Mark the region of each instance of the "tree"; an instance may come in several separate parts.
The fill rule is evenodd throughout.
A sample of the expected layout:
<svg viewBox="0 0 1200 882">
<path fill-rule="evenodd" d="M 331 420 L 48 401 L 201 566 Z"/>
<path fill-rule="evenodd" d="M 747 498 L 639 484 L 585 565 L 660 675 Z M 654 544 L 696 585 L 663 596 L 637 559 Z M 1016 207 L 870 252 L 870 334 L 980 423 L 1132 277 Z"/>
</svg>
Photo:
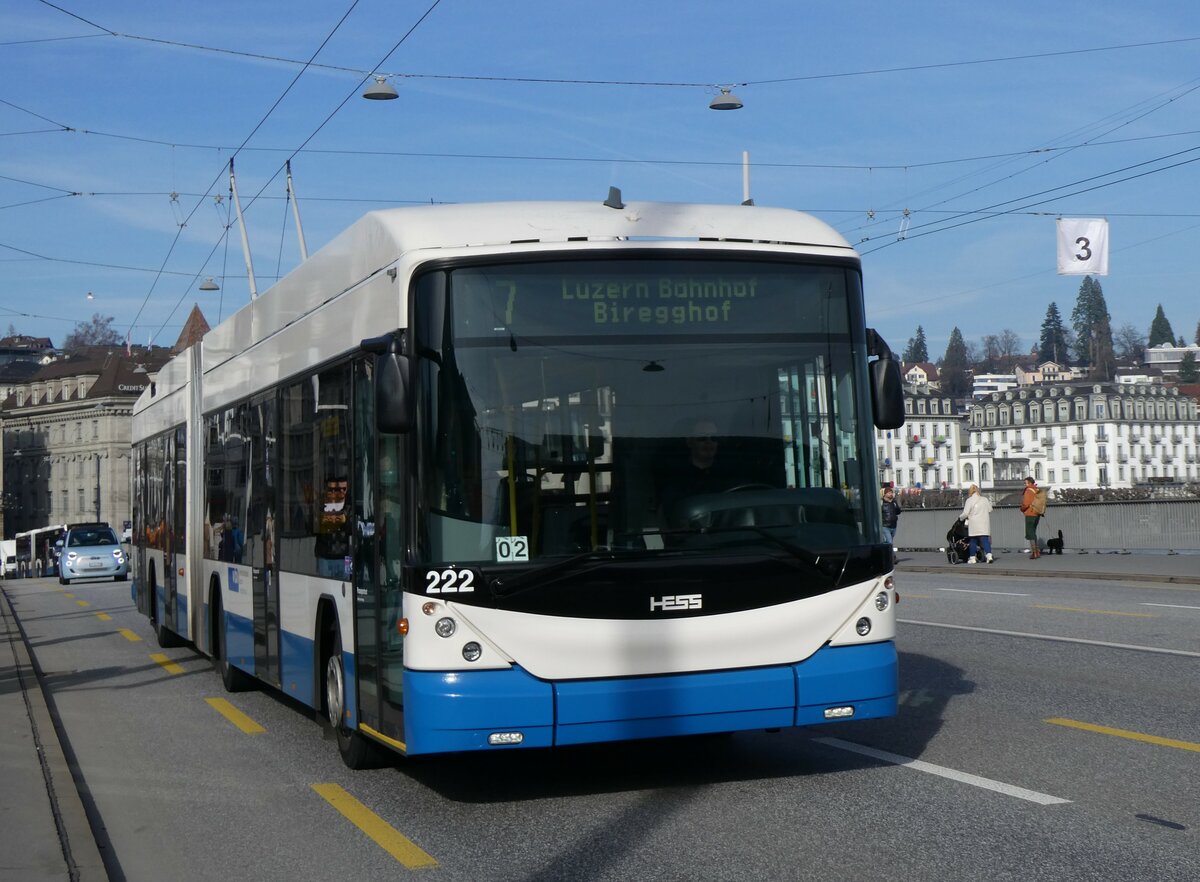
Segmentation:
<svg viewBox="0 0 1200 882">
<path fill-rule="evenodd" d="M 1096 337 L 1103 322 L 1107 338 L 1100 345 L 1100 349 L 1106 349 L 1111 352 L 1112 344 L 1110 318 L 1100 284 L 1086 275 L 1081 285 L 1071 320 L 1075 333 L 1075 354 L 1077 363 L 1092 366 L 1092 354 L 1097 348 Z"/>
<path fill-rule="evenodd" d="M 902 360 L 907 363 L 928 362 L 929 358 L 925 333 L 922 326 L 918 325 L 915 336 L 909 339 L 906 348 L 903 353 Z"/>
<path fill-rule="evenodd" d="M 1183 383 L 1193 383 L 1200 382 L 1200 369 L 1197 365 L 1195 353 L 1189 349 L 1182 357 L 1179 365 L 1178 376 L 1179 381 Z"/>
<path fill-rule="evenodd" d="M 1106 381 L 1111 379 L 1115 372 L 1115 358 L 1113 352 L 1112 334 L 1108 316 L 1106 314 L 1096 326 L 1092 341 L 1089 360 L 1090 367 L 1089 379 Z"/>
<path fill-rule="evenodd" d="M 1198 345 L 1200 345 L 1200 322 L 1198 322 L 1194 342 Z"/>
<path fill-rule="evenodd" d="M 1000 357 L 1005 363 L 1005 367 L 1011 368 L 1013 362 L 1020 357 L 1022 345 L 1020 337 L 1011 329 L 1006 328 L 1002 330 L 998 336 L 998 348 Z"/>
<path fill-rule="evenodd" d="M 1148 342 L 1148 347 L 1153 348 L 1163 344 L 1174 345 L 1176 337 L 1160 303 L 1149 329 Z"/>
<path fill-rule="evenodd" d="M 941 384 L 942 391 L 953 397 L 963 397 L 969 395 L 972 388 L 972 378 L 968 366 L 966 346 L 960 329 L 956 326 L 952 330 L 945 355 L 940 368 Z"/>
<path fill-rule="evenodd" d="M 1067 334 L 1061 315 L 1055 302 L 1051 302 L 1048 307 L 1045 318 L 1042 324 L 1038 350 L 1038 360 L 1040 364 L 1049 361 L 1064 363 L 1069 357 Z"/>
<path fill-rule="evenodd" d="M 1123 361 L 1140 363 L 1143 359 L 1146 347 L 1147 339 L 1132 323 L 1126 323 L 1114 334 L 1114 353 Z"/>
<path fill-rule="evenodd" d="M 115 319 L 111 316 L 105 317 L 96 312 L 90 321 L 77 323 L 73 331 L 64 339 L 62 349 L 68 352 L 89 346 L 104 346 L 119 345 L 122 341 L 120 334 L 111 326 Z"/>
<path fill-rule="evenodd" d="M 982 338 L 980 347 L 981 357 L 972 361 L 977 371 L 981 373 L 996 373 L 1000 359 L 999 346 L 999 339 L 997 335 L 986 335 Z"/>
</svg>

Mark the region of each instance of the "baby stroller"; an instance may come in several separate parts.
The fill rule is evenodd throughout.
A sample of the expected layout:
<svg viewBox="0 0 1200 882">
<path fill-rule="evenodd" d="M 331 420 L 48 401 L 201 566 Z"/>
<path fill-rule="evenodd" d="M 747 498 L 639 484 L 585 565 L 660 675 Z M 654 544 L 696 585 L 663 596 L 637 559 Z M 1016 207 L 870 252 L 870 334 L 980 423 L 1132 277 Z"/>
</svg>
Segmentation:
<svg viewBox="0 0 1200 882">
<path fill-rule="evenodd" d="M 948 563 L 954 564 L 965 563 L 969 557 L 969 536 L 967 526 L 959 517 L 945 536 L 947 542 L 946 551 Z"/>
</svg>

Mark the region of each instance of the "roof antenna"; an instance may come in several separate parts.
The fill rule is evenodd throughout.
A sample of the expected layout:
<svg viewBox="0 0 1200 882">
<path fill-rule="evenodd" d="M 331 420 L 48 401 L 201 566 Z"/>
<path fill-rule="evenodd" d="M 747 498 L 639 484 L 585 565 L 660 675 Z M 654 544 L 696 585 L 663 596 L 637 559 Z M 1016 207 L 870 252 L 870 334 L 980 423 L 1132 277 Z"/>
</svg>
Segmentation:
<svg viewBox="0 0 1200 882">
<path fill-rule="evenodd" d="M 615 209 L 623 209 L 625 205 L 622 200 L 622 195 L 620 189 L 616 187 L 610 186 L 607 199 L 602 204 L 606 206 Z"/>
</svg>

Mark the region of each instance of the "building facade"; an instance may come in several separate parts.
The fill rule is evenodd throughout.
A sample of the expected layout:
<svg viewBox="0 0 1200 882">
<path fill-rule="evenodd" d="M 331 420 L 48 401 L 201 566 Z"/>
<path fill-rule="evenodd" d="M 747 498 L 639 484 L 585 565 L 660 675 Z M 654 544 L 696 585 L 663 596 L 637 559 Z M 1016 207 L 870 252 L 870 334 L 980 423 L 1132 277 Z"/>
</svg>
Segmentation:
<svg viewBox="0 0 1200 882">
<path fill-rule="evenodd" d="M 906 389 L 906 426 L 894 431 L 875 430 L 880 484 L 893 484 L 902 492 L 964 487 L 974 483 L 997 497 L 1021 489 L 1026 475 L 1054 489 L 1128 488 L 1138 486 L 1172 487 L 1200 481 L 1200 403 L 1175 387 L 1154 383 L 1088 383 L 1078 382 L 992 392 L 966 405 L 965 414 L 956 413 L 953 400 L 924 390 Z"/>
<path fill-rule="evenodd" d="M 13 384 L 0 406 L 0 423 L 3 435 L 3 488 L 4 537 L 49 524 L 101 520 L 121 530 L 130 518 L 130 438 L 132 405 L 170 354 L 167 349 L 138 350 L 129 358 L 121 348 L 93 350 L 84 355 L 61 358 L 44 366 L 25 381 Z"/>
<path fill-rule="evenodd" d="M 1171 387 L 1154 384 L 1075 383 L 995 393 L 973 404 L 968 410 L 967 445 L 961 452 L 963 482 L 999 489 L 1017 489 L 1026 475 L 1056 488 L 1093 488 L 1180 484 L 1200 481 L 1200 404 Z"/>
<path fill-rule="evenodd" d="M 905 390 L 906 425 L 894 431 L 875 430 L 877 463 L 881 485 L 891 484 L 903 491 L 943 488 L 956 484 L 958 471 L 958 452 L 962 445 L 962 420 L 955 411 L 954 400 L 924 386 Z"/>
</svg>

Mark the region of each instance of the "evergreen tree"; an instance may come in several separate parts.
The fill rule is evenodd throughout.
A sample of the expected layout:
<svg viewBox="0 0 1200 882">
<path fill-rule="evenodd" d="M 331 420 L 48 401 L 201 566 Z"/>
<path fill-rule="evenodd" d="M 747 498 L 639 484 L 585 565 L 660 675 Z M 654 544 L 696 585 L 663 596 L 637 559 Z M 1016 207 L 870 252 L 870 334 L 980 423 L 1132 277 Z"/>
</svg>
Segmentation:
<svg viewBox="0 0 1200 882">
<path fill-rule="evenodd" d="M 1194 341 L 1196 345 L 1200 345 L 1200 322 L 1198 322 Z M 10 324 L 10 328 L 12 327 Z"/>
<path fill-rule="evenodd" d="M 1197 366 L 1195 353 L 1189 350 L 1183 356 L 1180 362 L 1178 376 L 1179 381 L 1183 383 L 1193 383 L 1200 382 L 1200 368 Z"/>
<path fill-rule="evenodd" d="M 1148 347 L 1153 348 L 1163 344 L 1174 345 L 1176 337 L 1160 303 L 1150 327 L 1148 337 Z"/>
<path fill-rule="evenodd" d="M 925 333 L 922 326 L 918 325 L 915 336 L 909 339 L 906 348 L 903 353 L 902 360 L 907 363 L 928 362 L 929 358 Z"/>
<path fill-rule="evenodd" d="M 1093 366 L 1092 358 L 1094 351 L 1106 349 L 1111 352 L 1112 344 L 1110 318 L 1100 284 L 1089 276 L 1085 276 L 1080 288 L 1075 307 L 1072 313 L 1072 323 L 1075 333 L 1075 354 L 1077 363 Z M 1102 323 L 1105 329 L 1106 339 L 1100 342 L 1096 339 Z"/>
<path fill-rule="evenodd" d="M 1064 363 L 1069 357 L 1066 332 L 1061 315 L 1055 302 L 1051 302 L 1047 309 L 1046 315 L 1041 327 L 1041 332 L 1037 354 L 1039 363 L 1050 361 Z"/>
<path fill-rule="evenodd" d="M 970 394 L 972 387 L 972 378 L 969 370 L 966 344 L 959 328 L 955 326 L 951 333 L 945 355 L 940 366 L 941 390 L 952 397 L 963 397 Z"/>
<path fill-rule="evenodd" d="M 1107 381 L 1111 379 L 1115 372 L 1115 360 L 1113 349 L 1112 334 L 1108 316 L 1106 314 L 1097 324 L 1093 338 L 1089 361 L 1090 367 L 1089 377 L 1094 380 Z"/>
</svg>

